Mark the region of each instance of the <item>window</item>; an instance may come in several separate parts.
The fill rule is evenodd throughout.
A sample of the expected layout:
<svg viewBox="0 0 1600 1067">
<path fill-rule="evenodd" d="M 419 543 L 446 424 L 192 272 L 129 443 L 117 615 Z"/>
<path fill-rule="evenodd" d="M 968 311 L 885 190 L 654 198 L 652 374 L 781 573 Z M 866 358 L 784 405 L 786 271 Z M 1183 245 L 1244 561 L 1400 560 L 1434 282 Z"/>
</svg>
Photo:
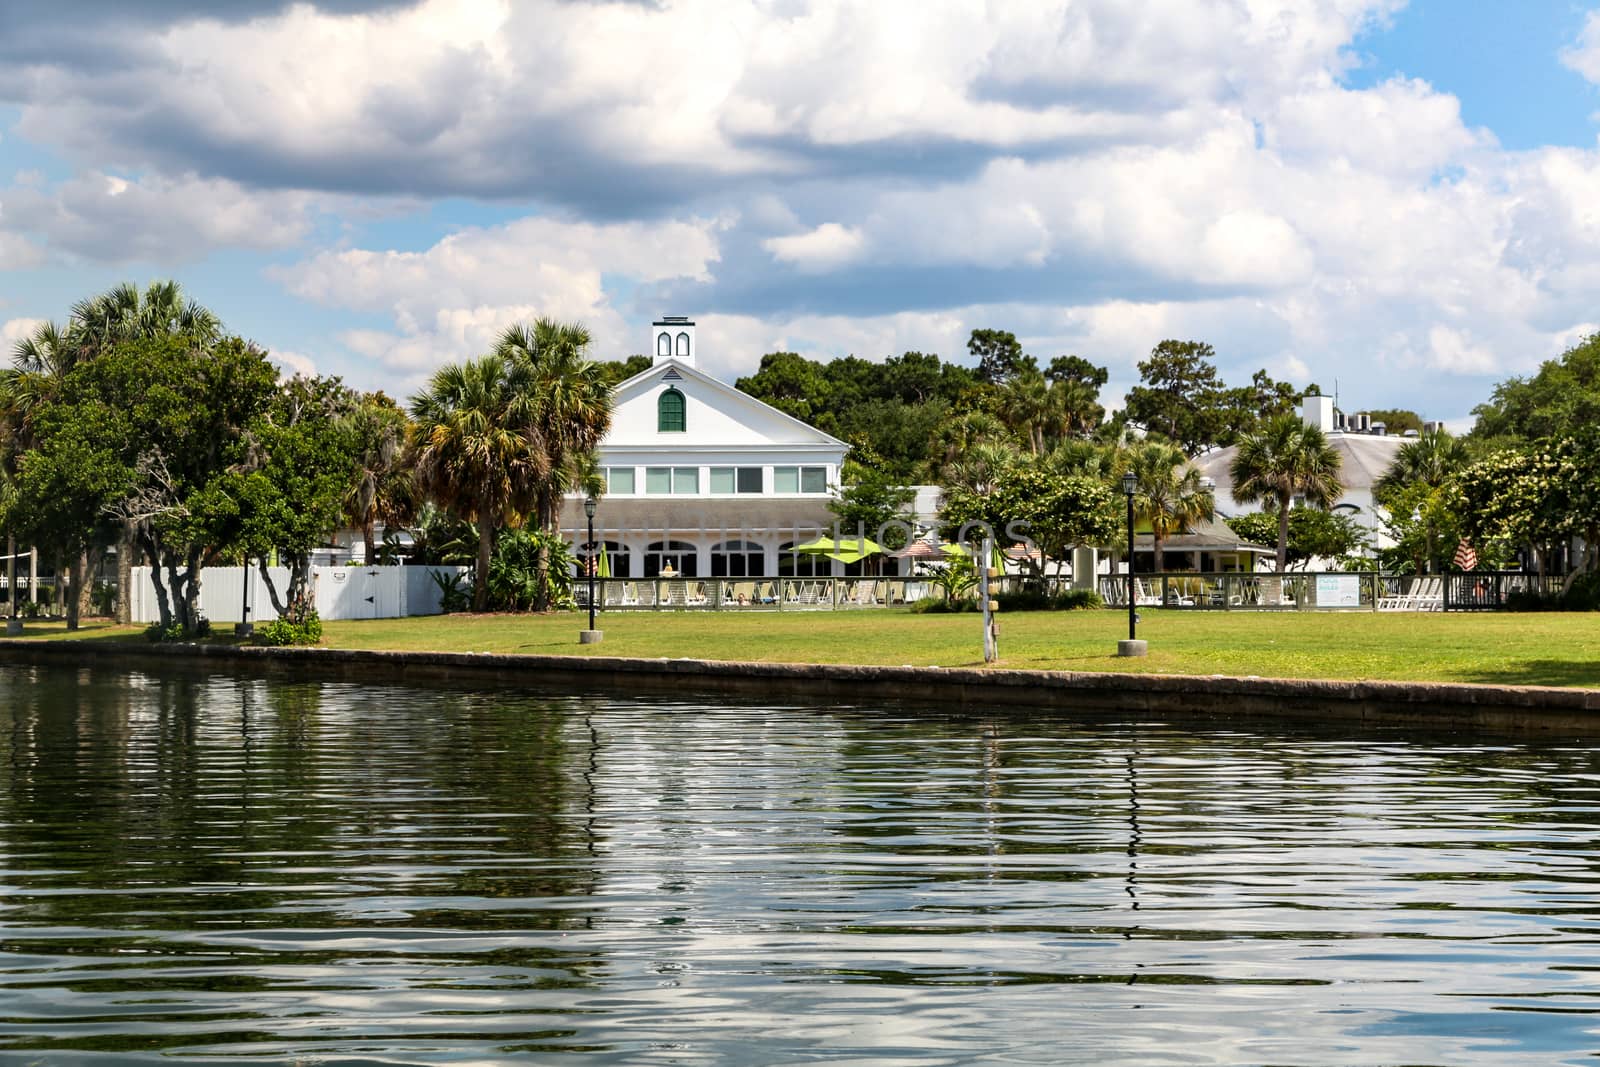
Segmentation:
<svg viewBox="0 0 1600 1067">
<path fill-rule="evenodd" d="M 763 576 L 765 572 L 765 552 L 759 544 L 742 540 L 734 540 L 713 545 L 711 556 L 711 577 L 748 577 Z"/>
<path fill-rule="evenodd" d="M 689 335 L 685 332 L 681 332 L 677 335 L 676 342 L 676 353 L 678 357 L 688 357 L 690 354 L 690 340 Z"/>
<path fill-rule="evenodd" d="M 698 576 L 698 555 L 694 544 L 674 540 L 653 542 L 647 546 L 643 564 L 643 577 L 650 578 L 661 576 L 668 577 L 693 578 Z"/>
<path fill-rule="evenodd" d="M 672 346 L 670 334 L 663 332 L 658 334 L 657 343 L 657 356 L 663 358 L 672 356 Z"/>
<path fill-rule="evenodd" d="M 710 469 L 710 492 L 715 495 L 724 494 L 758 494 L 762 492 L 762 467 L 715 467 Z"/>
<path fill-rule="evenodd" d="M 680 391 L 673 386 L 661 394 L 658 400 L 658 432 L 686 432 L 685 397 Z"/>
<path fill-rule="evenodd" d="M 631 467 L 608 467 L 606 473 L 607 493 L 615 495 L 631 495 L 635 493 L 635 469 Z"/>
<path fill-rule="evenodd" d="M 774 492 L 781 494 L 822 494 L 827 492 L 826 467 L 774 467 Z"/>
<path fill-rule="evenodd" d="M 693 495 L 699 492 L 698 480 L 699 469 L 694 467 L 672 468 L 672 494 L 677 495 Z"/>
<path fill-rule="evenodd" d="M 604 541 L 599 544 L 606 559 L 603 564 L 596 564 L 597 578 L 628 578 L 632 576 L 631 557 L 630 551 L 625 545 L 615 541 Z M 588 560 L 592 553 L 588 544 L 580 545 L 577 555 L 578 563 L 576 574 L 581 579 L 587 576 Z"/>
<path fill-rule="evenodd" d="M 663 495 L 672 493 L 672 468 L 658 467 L 646 468 L 645 489 L 647 495 Z"/>
</svg>

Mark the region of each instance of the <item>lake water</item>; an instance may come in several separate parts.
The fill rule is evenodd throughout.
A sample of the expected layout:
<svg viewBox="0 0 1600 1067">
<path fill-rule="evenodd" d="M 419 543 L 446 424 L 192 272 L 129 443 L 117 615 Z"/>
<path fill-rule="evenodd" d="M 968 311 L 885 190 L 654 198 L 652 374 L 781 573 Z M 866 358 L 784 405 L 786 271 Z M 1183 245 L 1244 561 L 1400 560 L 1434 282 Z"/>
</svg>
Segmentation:
<svg viewBox="0 0 1600 1067">
<path fill-rule="evenodd" d="M 1476 1064 L 1581 1063 L 1600 1051 L 1600 754 L 1586 747 L 1387 735 L 936 713 L 914 708 L 832 708 L 296 682 L 193 673 L 166 676 L 0 667 L 0 1061 L 23 1063 L 233 1063 Z"/>
</svg>

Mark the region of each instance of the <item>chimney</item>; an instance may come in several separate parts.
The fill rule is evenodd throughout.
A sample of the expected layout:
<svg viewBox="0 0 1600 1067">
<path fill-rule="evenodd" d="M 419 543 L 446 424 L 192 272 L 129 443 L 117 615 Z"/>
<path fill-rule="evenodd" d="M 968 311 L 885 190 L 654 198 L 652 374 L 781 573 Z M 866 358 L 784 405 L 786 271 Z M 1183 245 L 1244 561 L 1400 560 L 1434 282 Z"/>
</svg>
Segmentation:
<svg viewBox="0 0 1600 1067">
<path fill-rule="evenodd" d="M 1361 433 L 1371 433 L 1371 419 L 1369 414 L 1362 413 L 1356 416 L 1357 422 L 1357 431 Z"/>
<path fill-rule="evenodd" d="M 1306 425 L 1320 429 L 1324 432 L 1331 432 L 1334 428 L 1334 407 L 1332 398 L 1316 394 L 1308 394 L 1303 398 L 1302 419 Z"/>
<path fill-rule="evenodd" d="M 653 365 L 663 363 L 670 359 L 691 366 L 695 366 L 695 323 L 686 316 L 664 316 L 652 324 L 651 352 Z"/>
</svg>

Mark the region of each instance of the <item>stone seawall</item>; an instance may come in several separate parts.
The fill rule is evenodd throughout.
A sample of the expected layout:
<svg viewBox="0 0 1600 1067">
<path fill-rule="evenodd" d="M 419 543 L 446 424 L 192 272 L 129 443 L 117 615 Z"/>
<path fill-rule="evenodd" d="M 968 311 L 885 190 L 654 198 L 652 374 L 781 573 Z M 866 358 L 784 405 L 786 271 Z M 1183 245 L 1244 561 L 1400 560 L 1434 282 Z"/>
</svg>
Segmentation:
<svg viewBox="0 0 1600 1067">
<path fill-rule="evenodd" d="M 1600 689 L 1405 682 L 1314 680 L 987 669 L 723 662 L 703 660 L 376 651 L 18 640 L 0 640 L 0 661 L 85 666 L 118 664 L 139 667 L 180 663 L 382 683 L 434 680 L 604 689 L 623 692 L 724 693 L 775 700 L 814 699 L 854 704 L 878 701 L 956 705 L 976 709 L 1016 708 L 1170 718 L 1189 716 L 1217 720 L 1252 718 L 1356 722 L 1376 725 L 1583 738 L 1600 736 Z"/>
</svg>

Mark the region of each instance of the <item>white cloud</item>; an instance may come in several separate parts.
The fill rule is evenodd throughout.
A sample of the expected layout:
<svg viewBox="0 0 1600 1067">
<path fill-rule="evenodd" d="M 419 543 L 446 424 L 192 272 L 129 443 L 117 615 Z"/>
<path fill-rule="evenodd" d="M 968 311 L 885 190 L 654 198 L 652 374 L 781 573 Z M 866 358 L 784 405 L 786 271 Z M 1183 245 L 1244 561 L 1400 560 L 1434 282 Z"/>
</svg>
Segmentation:
<svg viewBox="0 0 1600 1067">
<path fill-rule="evenodd" d="M 45 323 L 44 319 L 28 318 L 12 318 L 0 324 L 0 359 L 9 360 L 9 355 L 14 345 L 32 334 L 37 328 Z"/>
<path fill-rule="evenodd" d="M 506 325 L 542 316 L 585 323 L 597 339 L 597 354 L 643 350 L 645 330 L 617 310 L 604 284 L 608 277 L 625 277 L 635 284 L 680 279 L 708 281 L 718 254 L 717 233 L 723 221 L 701 220 L 599 224 L 532 216 L 496 227 L 463 230 L 420 252 L 353 250 L 321 253 L 297 265 L 269 272 L 299 297 L 330 306 L 392 315 L 394 330 L 350 329 L 339 340 L 361 357 L 410 375 L 410 383 L 439 364 L 486 351 Z"/>
<path fill-rule="evenodd" d="M 762 243 L 778 261 L 792 264 L 805 272 L 824 272 L 846 264 L 856 258 L 862 249 L 863 241 L 861 231 L 830 222 L 825 223 L 806 233 L 770 238 Z"/>
<path fill-rule="evenodd" d="M 1584 25 L 1575 44 L 1561 50 L 1559 57 L 1563 65 L 1578 73 L 1591 83 L 1600 84 L 1600 11 L 1590 11 L 1586 17 Z"/>
<path fill-rule="evenodd" d="M 309 357 L 293 351 L 279 349 L 268 351 L 269 359 L 278 366 L 281 374 L 286 377 L 292 377 L 296 375 L 315 376 L 317 372 L 315 361 Z"/>
<path fill-rule="evenodd" d="M 1438 368 L 1455 373 L 1480 374 L 1494 373 L 1497 361 L 1487 346 L 1474 342 L 1466 331 L 1436 324 L 1428 334 L 1432 363 Z"/>
<path fill-rule="evenodd" d="M 52 187 L 37 183 L 20 184 L 0 194 L 10 226 L 40 240 L 56 253 L 102 262 L 148 261 L 167 264 L 194 260 L 219 247 L 273 249 L 291 246 L 308 234 L 311 212 L 318 201 L 329 202 L 333 199 L 292 192 L 253 191 L 231 181 L 185 175 L 173 179 L 154 175 L 133 179 L 91 170 Z M 42 261 L 43 253 L 34 242 L 33 262 Z"/>
</svg>

